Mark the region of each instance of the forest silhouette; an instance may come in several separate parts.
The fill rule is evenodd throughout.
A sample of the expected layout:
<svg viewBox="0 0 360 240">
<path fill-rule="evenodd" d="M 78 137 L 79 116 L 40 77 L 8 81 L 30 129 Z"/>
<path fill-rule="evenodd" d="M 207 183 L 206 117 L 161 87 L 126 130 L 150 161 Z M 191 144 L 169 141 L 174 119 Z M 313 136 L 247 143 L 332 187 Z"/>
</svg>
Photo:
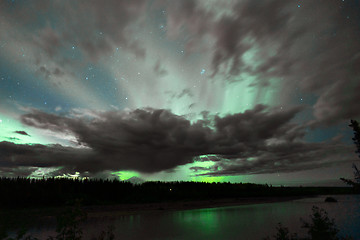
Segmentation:
<svg viewBox="0 0 360 240">
<path fill-rule="evenodd" d="M 347 187 L 275 187 L 265 184 L 239 183 L 232 183 L 228 182 L 224 183 L 188 182 L 145 182 L 141 184 L 134 184 L 125 181 L 96 179 L 92 180 L 86 179 L 85 180 L 60 178 L 35 179 L 23 178 L 0 178 L 0 191 L 3 195 L 0 199 L 0 206 L 5 207 L 19 208 L 28 207 L 64 206 L 77 200 L 81 200 L 84 205 L 122 204 L 137 203 L 147 203 L 164 202 L 220 199 L 227 198 L 260 197 L 309 196 L 323 194 L 352 194 L 354 189 Z"/>
</svg>

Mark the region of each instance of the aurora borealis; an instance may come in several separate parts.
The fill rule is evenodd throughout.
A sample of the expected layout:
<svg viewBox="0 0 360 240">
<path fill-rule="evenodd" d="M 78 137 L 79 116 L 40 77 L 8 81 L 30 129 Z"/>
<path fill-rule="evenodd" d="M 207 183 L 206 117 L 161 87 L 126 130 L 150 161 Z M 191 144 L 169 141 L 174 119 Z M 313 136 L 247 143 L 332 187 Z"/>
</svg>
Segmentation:
<svg viewBox="0 0 360 240">
<path fill-rule="evenodd" d="M 350 119 L 360 119 L 360 2 L 353 0 L 309 1 L 281 1 L 231 0 L 175 1 L 156 0 L 142 1 L 39 1 L 0 1 L 0 176 L 78 176 L 127 179 L 134 176 L 147 180 L 244 181 L 248 182 L 293 185 L 339 185 L 339 177 L 352 177 L 351 165 L 358 160 L 351 139 Z"/>
</svg>

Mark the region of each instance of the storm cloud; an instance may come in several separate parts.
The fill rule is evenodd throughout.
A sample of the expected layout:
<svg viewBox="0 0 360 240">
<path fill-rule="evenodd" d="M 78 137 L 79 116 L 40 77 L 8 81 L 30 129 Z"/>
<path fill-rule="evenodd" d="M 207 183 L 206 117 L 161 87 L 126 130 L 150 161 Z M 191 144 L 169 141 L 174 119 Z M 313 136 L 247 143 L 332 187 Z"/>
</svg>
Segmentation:
<svg viewBox="0 0 360 240">
<path fill-rule="evenodd" d="M 323 167 L 352 160 L 350 156 L 341 157 L 349 148 L 336 141 L 317 143 L 306 143 L 302 140 L 305 128 L 291 121 L 303 107 L 295 107 L 287 110 L 273 109 L 263 105 L 258 105 L 253 109 L 241 113 L 224 116 L 215 116 L 193 122 L 163 109 L 139 109 L 132 111 L 91 112 L 92 115 L 69 114 L 65 117 L 35 110 L 22 116 L 22 122 L 26 125 L 55 132 L 60 132 L 75 136 L 78 146 L 66 147 L 59 145 L 31 145 L 0 142 L 0 152 L 2 160 L 1 167 L 8 168 L 31 167 L 59 167 L 63 173 L 76 171 L 82 173 L 95 174 L 103 171 L 128 170 L 133 170 L 146 173 L 153 173 L 171 169 L 196 161 L 211 161 L 215 165 L 207 169 L 195 168 L 191 170 L 208 170 L 207 175 L 229 175 L 286 172 Z M 209 157 L 198 159 L 202 155 L 209 155 Z"/>
</svg>

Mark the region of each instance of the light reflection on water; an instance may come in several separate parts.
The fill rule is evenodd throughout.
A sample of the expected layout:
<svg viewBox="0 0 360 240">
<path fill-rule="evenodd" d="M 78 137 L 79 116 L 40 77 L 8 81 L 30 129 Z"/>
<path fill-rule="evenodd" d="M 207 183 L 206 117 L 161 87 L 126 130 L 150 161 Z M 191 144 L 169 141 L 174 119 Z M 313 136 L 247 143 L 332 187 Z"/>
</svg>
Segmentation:
<svg viewBox="0 0 360 240">
<path fill-rule="evenodd" d="M 302 199 L 288 202 L 237 206 L 179 211 L 161 211 L 127 216 L 123 216 L 116 218 L 105 218 L 88 221 L 84 226 L 84 239 L 91 239 L 91 237 L 99 234 L 101 230 L 106 230 L 108 225 L 114 225 L 117 239 L 261 239 L 268 235 L 273 236 L 278 222 L 289 228 L 290 232 L 298 232 L 300 236 L 304 233 L 304 229 L 301 229 L 301 224 L 300 217 L 307 221 L 313 205 L 323 208 L 328 212 L 330 218 L 334 218 L 337 225 L 341 230 L 341 234 L 350 234 L 356 239 L 360 239 L 360 200 L 360 196 L 354 196 L 344 195 L 335 197 L 340 202 L 336 203 L 324 203 L 325 196 L 317 198 Z M 45 236 L 49 236 L 54 229 L 45 226 L 45 229 L 32 229 L 34 235 L 45 239 Z"/>
</svg>

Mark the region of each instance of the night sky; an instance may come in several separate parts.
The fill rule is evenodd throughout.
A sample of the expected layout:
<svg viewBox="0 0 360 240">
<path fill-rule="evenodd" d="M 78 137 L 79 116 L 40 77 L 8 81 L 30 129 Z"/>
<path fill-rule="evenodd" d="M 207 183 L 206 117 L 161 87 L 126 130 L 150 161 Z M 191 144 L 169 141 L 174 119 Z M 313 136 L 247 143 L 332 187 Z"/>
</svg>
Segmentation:
<svg viewBox="0 0 360 240">
<path fill-rule="evenodd" d="M 351 137 L 350 119 L 360 119 L 360 2 L 355 0 L 281 1 L 261 0 L 221 1 L 170 1 L 160 0 L 138 1 L 123 0 L 103 1 L 40 1 L 0 0 L 0 176 L 29 177 L 71 176 L 126 179 L 137 177 L 146 180 L 175 180 L 248 182 L 291 185 L 341 185 L 340 177 L 352 178 L 351 163 L 359 161 Z"/>
</svg>

